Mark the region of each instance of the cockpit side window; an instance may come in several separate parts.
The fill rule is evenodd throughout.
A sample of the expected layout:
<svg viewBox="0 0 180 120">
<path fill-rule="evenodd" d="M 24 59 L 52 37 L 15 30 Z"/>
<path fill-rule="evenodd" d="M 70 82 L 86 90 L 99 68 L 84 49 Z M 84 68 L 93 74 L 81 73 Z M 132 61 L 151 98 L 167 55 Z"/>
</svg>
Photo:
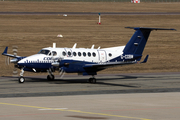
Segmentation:
<svg viewBox="0 0 180 120">
<path fill-rule="evenodd" d="M 51 50 L 43 50 L 43 49 L 39 51 L 38 54 L 43 54 L 48 55 L 50 51 Z"/>
</svg>

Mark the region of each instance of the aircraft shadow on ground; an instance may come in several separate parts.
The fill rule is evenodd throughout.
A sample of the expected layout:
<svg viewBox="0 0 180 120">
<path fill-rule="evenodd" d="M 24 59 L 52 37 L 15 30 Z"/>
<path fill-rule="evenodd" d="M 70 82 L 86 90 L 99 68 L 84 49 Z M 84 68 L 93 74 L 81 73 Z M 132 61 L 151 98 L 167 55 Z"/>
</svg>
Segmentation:
<svg viewBox="0 0 180 120">
<path fill-rule="evenodd" d="M 106 85 L 111 86 L 115 86 L 128 87 L 139 88 L 141 86 L 137 85 L 130 85 L 120 84 L 108 83 L 102 82 L 98 82 L 95 84 Z"/>
<path fill-rule="evenodd" d="M 117 74 L 115 78 L 114 76 L 108 78 L 98 77 L 100 76 L 96 77 L 95 75 L 95 77 L 97 80 L 98 81 L 114 80 L 119 79 L 123 80 L 124 79 L 136 79 L 139 77 L 135 76 L 130 76 L 122 75 L 118 75 L 118 76 L 117 78 Z M 80 77 L 77 79 L 72 78 L 74 79 L 67 78 L 69 79 L 65 78 L 61 78 L 61 79 L 56 76 L 55 80 L 53 81 L 70 81 L 71 82 L 72 80 L 72 83 L 78 81 L 83 81 L 87 82 L 87 80 L 92 76 L 86 77 L 88 78 L 84 78 L 82 77 L 83 78 Z M 25 79 L 28 80 L 33 80 L 34 82 L 37 81 L 37 82 L 42 81 L 48 81 L 46 78 L 46 77 L 41 78 L 43 77 L 26 77 L 25 75 Z M 5 76 L 3 77 L 8 79 L 9 78 L 13 78 L 15 79 L 11 81 L 17 80 L 20 78 L 18 77 L 9 76 Z"/>
<path fill-rule="evenodd" d="M 139 85 L 135 85 L 121 84 L 111 83 L 111 81 L 116 80 L 136 80 L 138 78 L 149 78 L 149 77 L 139 76 L 135 76 L 121 75 L 117 75 L 110 77 L 106 78 L 98 76 L 96 79 L 97 79 L 97 80 L 96 84 L 101 85 L 117 86 L 126 87 L 130 87 L 137 88 L 141 87 Z M 65 78 L 59 79 L 57 76 L 56 79 L 52 81 L 48 81 L 45 76 L 44 78 L 41 77 L 25 77 L 26 81 L 24 82 L 29 82 L 33 83 L 40 82 L 46 82 L 50 84 L 77 84 L 75 83 L 87 84 L 87 83 L 89 84 L 91 83 L 88 83 L 88 79 L 90 78 L 86 77 L 88 78 L 84 78 L 78 77 L 78 79 L 74 78 L 76 79 L 72 78 L 73 79 L 67 78 L 69 79 Z M 7 76 L 7 78 L 14 78 L 14 79 L 10 81 L 17 81 L 18 79 L 18 77 L 13 77 Z M 150 79 L 151 78 L 152 78 L 151 76 Z"/>
<path fill-rule="evenodd" d="M 88 82 L 88 78 L 82 78 L 76 79 L 72 78 L 74 79 L 68 79 L 70 78 L 66 79 L 61 78 L 63 79 L 58 79 L 58 78 L 53 81 L 48 81 L 47 79 L 43 78 L 32 78 L 28 77 L 28 80 L 32 80 L 28 82 L 48 82 L 50 84 L 77 84 L 75 83 L 88 84 L 86 83 L 91 84 L 89 83 Z M 97 78 L 97 80 L 96 84 L 101 85 L 115 86 L 128 87 L 139 88 L 139 86 L 138 86 L 134 85 L 136 86 L 121 84 L 111 83 L 111 80 L 120 80 L 133 79 L 137 79 L 137 77 L 131 76 L 120 76 L 122 77 L 110 78 Z M 108 80 L 108 84 L 107 82 Z"/>
<path fill-rule="evenodd" d="M 26 77 L 26 79 L 36 80 L 33 82 L 38 81 L 36 82 L 42 81 L 46 81 L 50 82 L 57 81 L 55 82 L 60 81 L 61 81 L 69 83 L 87 83 L 88 79 L 92 76 L 88 76 L 90 77 L 84 78 L 78 77 L 78 79 L 74 78 L 70 79 L 72 78 L 61 78 L 61 79 L 57 77 L 56 78 L 55 80 L 51 81 L 49 81 L 45 78 L 38 78 L 32 77 L 34 78 L 30 77 Z M 115 76 L 107 78 L 95 77 L 97 81 L 106 81 L 117 80 L 121 80 L 125 79 L 123 80 L 130 79 L 137 79 L 138 77 L 131 76 L 127 76 L 123 75 L 122 77 L 122 74 L 119 78 L 119 76 L 117 77 L 113 77 Z"/>
</svg>

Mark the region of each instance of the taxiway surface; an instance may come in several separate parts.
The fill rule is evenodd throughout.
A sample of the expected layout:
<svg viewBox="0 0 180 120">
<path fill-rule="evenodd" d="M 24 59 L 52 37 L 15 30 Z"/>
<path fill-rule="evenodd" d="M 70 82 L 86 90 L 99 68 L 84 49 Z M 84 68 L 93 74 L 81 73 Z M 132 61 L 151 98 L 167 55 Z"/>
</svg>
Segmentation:
<svg viewBox="0 0 180 120">
<path fill-rule="evenodd" d="M 179 110 L 180 112 L 180 94 L 176 92 L 174 93 L 151 93 L 121 94 L 114 94 L 92 95 L 86 95 L 68 96 L 34 97 L 30 97 L 8 98 L 0 98 L 0 119 L 3 120 L 52 120 L 50 119 L 57 120 L 91 120 L 89 119 L 96 120 L 102 120 L 106 119 L 111 120 L 178 120 L 180 117 Z"/>
<path fill-rule="evenodd" d="M 90 84 L 85 81 L 89 78 L 87 77 L 82 77 L 73 75 L 65 76 L 63 80 L 61 79 L 57 79 L 54 81 L 47 81 L 44 76 L 34 77 L 30 77 L 26 78 L 26 82 L 23 84 L 18 84 L 17 78 L 13 77 L 0 77 L 0 119 L 3 120 L 47 120 L 52 119 L 56 120 L 63 119 L 68 120 L 91 119 L 95 120 L 99 119 L 122 120 L 178 120 L 180 117 L 179 111 L 180 109 L 180 73 L 167 73 L 149 74 L 151 73 L 145 74 L 127 74 L 105 75 L 100 75 L 96 76 L 97 80 L 97 84 Z"/>
<path fill-rule="evenodd" d="M 19 97 L 50 96 L 54 96 L 75 95 L 79 95 L 102 94 L 109 94 L 132 93 L 145 93 L 172 92 L 180 92 L 180 73 L 145 73 L 141 74 L 126 74 L 98 75 L 96 76 L 97 82 L 96 84 L 91 84 L 87 82 L 90 76 L 65 75 L 63 79 L 58 78 L 58 76 L 56 76 L 56 80 L 52 81 L 48 81 L 46 80 L 46 76 L 27 77 L 25 76 L 26 80 L 25 83 L 21 84 L 18 83 L 18 78 L 16 77 L 0 77 L 0 98 L 11 97 Z"/>
</svg>

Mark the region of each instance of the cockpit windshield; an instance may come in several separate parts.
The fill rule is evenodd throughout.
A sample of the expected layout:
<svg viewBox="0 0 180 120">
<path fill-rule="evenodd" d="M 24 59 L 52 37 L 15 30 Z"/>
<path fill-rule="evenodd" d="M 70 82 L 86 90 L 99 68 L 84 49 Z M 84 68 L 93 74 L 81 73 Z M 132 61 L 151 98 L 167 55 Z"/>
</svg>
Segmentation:
<svg viewBox="0 0 180 120">
<path fill-rule="evenodd" d="M 50 52 L 50 50 L 47 50 L 43 49 L 39 51 L 38 54 L 43 54 L 48 55 Z"/>
</svg>

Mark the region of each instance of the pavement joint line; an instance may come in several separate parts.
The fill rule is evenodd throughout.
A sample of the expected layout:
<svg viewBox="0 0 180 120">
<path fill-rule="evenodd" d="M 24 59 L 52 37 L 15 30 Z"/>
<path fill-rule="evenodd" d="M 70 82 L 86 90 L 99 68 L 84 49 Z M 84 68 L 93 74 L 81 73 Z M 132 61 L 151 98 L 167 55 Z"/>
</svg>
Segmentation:
<svg viewBox="0 0 180 120">
<path fill-rule="evenodd" d="M 67 112 L 73 112 L 78 113 L 91 114 L 105 116 L 113 117 L 126 118 L 132 119 L 143 120 L 152 120 L 150 119 L 143 118 L 131 117 L 127 116 L 115 115 L 103 113 L 88 112 L 87 112 L 79 110 L 73 110 L 59 109 L 53 109 L 55 110 Z M 21 107 L 34 108 L 43 109 L 52 110 L 52 108 L 44 107 L 35 106 L 25 105 L 18 104 L 6 103 L 0 102 L 1 105 L 18 106 Z"/>
</svg>

